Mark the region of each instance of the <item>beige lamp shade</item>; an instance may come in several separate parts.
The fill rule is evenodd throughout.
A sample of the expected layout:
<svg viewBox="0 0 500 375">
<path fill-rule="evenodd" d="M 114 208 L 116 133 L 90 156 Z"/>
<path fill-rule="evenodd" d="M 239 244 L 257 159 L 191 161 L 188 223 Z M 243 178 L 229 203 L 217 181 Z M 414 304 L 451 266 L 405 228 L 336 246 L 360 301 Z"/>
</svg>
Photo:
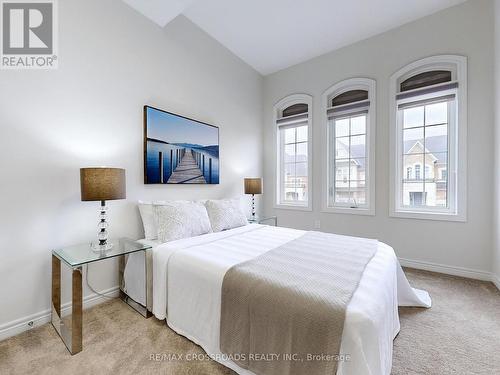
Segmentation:
<svg viewBox="0 0 500 375">
<path fill-rule="evenodd" d="M 98 168 L 80 168 L 81 198 L 82 201 L 101 201 L 122 199 L 126 199 L 126 185 L 125 170 L 120 168 L 111 168 L 102 167 Z"/>
<path fill-rule="evenodd" d="M 245 178 L 244 180 L 244 184 L 245 194 L 262 194 L 262 179 L 260 178 Z"/>
</svg>

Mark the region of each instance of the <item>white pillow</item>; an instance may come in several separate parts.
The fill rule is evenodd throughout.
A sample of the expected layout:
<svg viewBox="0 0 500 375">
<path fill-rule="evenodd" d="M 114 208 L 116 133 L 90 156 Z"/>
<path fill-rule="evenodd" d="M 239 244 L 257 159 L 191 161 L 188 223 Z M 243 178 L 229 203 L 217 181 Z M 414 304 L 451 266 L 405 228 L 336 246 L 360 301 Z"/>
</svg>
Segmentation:
<svg viewBox="0 0 500 375">
<path fill-rule="evenodd" d="M 216 232 L 243 226 L 248 224 L 246 216 L 241 207 L 240 199 L 236 198 L 237 199 L 211 200 L 207 200 L 205 204 L 213 231 Z"/>
<path fill-rule="evenodd" d="M 151 202 L 147 202 L 139 201 L 138 205 L 143 225 L 145 237 L 146 240 L 153 240 L 157 239 L 157 227 L 154 215 L 153 209 L 153 205 Z"/>
<path fill-rule="evenodd" d="M 178 202 L 187 203 L 190 201 L 162 201 L 164 200 L 156 201 L 143 201 L 139 200 L 138 205 L 143 225 L 145 237 L 146 240 L 156 240 L 158 237 L 158 233 L 157 218 L 155 210 L 155 205 L 159 205 L 168 204 L 172 202 Z"/>
<path fill-rule="evenodd" d="M 207 211 L 204 205 L 196 202 L 187 202 L 185 203 L 177 201 L 178 202 L 171 202 L 160 205 L 155 205 L 155 210 L 157 219 L 158 231 L 158 240 L 162 243 L 184 238 L 196 236 L 212 232 Z"/>
</svg>

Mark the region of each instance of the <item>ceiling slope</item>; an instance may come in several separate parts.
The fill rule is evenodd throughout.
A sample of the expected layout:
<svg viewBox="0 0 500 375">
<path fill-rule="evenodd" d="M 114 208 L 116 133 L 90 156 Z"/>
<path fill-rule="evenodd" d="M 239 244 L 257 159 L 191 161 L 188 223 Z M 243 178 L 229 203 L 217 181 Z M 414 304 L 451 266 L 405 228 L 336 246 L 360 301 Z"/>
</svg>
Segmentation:
<svg viewBox="0 0 500 375">
<path fill-rule="evenodd" d="M 466 0 L 274 0 L 124 0 L 143 14 L 162 26 L 181 13 L 251 66 L 264 75 L 269 74 L 331 51 L 370 37 L 441 10 L 461 3 Z"/>
</svg>

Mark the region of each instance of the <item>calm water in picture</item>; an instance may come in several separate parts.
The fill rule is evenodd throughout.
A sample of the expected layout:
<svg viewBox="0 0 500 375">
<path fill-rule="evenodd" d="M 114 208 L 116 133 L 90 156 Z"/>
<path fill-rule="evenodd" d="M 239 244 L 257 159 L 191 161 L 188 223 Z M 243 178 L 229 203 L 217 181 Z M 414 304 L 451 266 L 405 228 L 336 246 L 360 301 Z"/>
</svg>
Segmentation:
<svg viewBox="0 0 500 375">
<path fill-rule="evenodd" d="M 148 183 L 156 184 L 160 183 L 160 152 L 162 153 L 163 159 L 163 164 L 162 168 L 163 172 L 163 183 L 169 183 L 168 180 L 172 174 L 172 170 L 176 169 L 182 159 L 177 151 L 181 151 L 185 148 L 180 147 L 148 140 L 147 143 L 147 179 Z M 201 154 L 201 165 L 197 168 L 199 168 L 207 184 L 215 184 L 219 183 L 219 160 L 218 155 L 214 155 L 204 151 L 198 151 Z M 212 166 L 210 175 L 210 159 Z M 196 152 L 196 149 L 190 149 Z M 190 183 L 187 181 L 183 183 Z"/>
</svg>

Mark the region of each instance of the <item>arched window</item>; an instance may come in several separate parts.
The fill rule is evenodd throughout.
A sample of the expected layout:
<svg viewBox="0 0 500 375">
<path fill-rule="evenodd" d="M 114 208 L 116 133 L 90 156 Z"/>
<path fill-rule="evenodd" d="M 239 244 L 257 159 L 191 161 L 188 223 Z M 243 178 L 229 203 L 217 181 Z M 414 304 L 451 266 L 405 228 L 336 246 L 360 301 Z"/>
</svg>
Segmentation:
<svg viewBox="0 0 500 375">
<path fill-rule="evenodd" d="M 465 221 L 466 151 L 465 147 L 466 131 L 466 93 L 467 76 L 466 58 L 461 56 L 445 55 L 422 59 L 403 68 L 392 76 L 390 81 L 391 93 L 391 173 L 393 177 L 393 183 L 391 187 L 391 216 Z M 442 179 L 437 184 L 434 178 L 434 170 L 448 170 L 454 172 L 441 175 Z M 408 162 L 414 164 L 414 179 L 419 181 L 409 181 Z"/>
<path fill-rule="evenodd" d="M 310 130 L 311 118 L 312 96 L 296 94 L 285 98 L 274 106 L 277 141 L 277 151 L 276 202 L 277 206 L 285 206 L 289 208 L 311 209 L 310 178 L 311 163 L 310 150 L 311 131 Z"/>
<path fill-rule="evenodd" d="M 375 80 L 360 78 L 354 78 L 337 83 L 323 94 L 324 112 L 326 119 L 326 139 L 328 144 L 327 167 L 327 178 L 324 184 L 326 192 L 323 204 L 324 211 L 347 213 L 374 214 L 374 169 L 371 164 L 374 159 L 375 109 Z M 342 180 L 338 178 L 338 170 L 345 170 Z"/>
</svg>

